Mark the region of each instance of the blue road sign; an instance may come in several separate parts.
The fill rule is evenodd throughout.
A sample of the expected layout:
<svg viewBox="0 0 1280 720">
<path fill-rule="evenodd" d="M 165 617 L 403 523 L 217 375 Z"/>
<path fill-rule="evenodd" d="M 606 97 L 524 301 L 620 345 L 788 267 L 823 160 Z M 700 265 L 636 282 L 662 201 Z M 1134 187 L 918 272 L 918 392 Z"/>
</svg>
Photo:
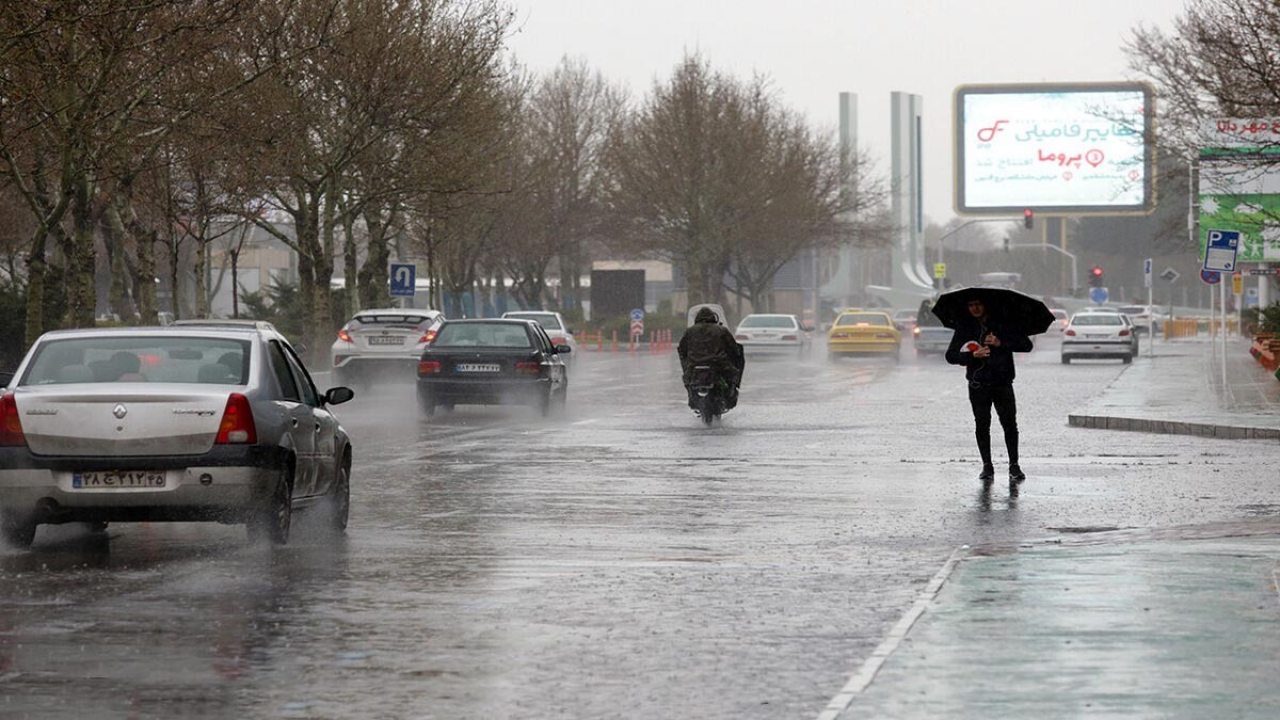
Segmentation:
<svg viewBox="0 0 1280 720">
<path fill-rule="evenodd" d="M 1221 273 L 1209 270 L 1201 270 L 1200 276 L 1201 280 L 1207 284 L 1213 285 L 1219 283 L 1221 280 Z"/>
<path fill-rule="evenodd" d="M 1222 272 L 1231 272 L 1235 270 L 1237 252 L 1240 244 L 1240 232 L 1227 230 L 1209 229 L 1207 233 L 1207 246 L 1203 265 L 1203 269 Z"/>
<path fill-rule="evenodd" d="M 390 295 L 394 297 L 398 296 L 413 297 L 416 290 L 416 265 L 412 264 L 392 263 L 390 267 L 389 279 Z"/>
<path fill-rule="evenodd" d="M 633 322 L 642 322 L 645 317 L 645 311 L 641 308 L 637 308 L 630 311 L 630 320 Z"/>
<path fill-rule="evenodd" d="M 1108 289 L 1104 287 L 1095 287 L 1090 289 L 1089 294 L 1091 301 L 1099 305 L 1107 302 L 1109 295 Z"/>
</svg>

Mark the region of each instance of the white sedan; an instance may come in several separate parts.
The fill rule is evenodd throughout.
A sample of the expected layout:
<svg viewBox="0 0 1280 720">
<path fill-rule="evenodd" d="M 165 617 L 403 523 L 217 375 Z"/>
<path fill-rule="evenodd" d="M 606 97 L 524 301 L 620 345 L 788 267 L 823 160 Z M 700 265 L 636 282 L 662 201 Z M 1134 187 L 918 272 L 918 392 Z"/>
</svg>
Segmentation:
<svg viewBox="0 0 1280 720">
<path fill-rule="evenodd" d="M 1082 311 L 1073 316 L 1064 333 L 1061 349 L 1061 362 L 1068 365 L 1073 359 L 1096 358 L 1119 358 L 1125 364 L 1129 364 L 1138 353 L 1137 339 L 1131 323 L 1126 316 L 1116 312 L 1094 311 Z"/>
<path fill-rule="evenodd" d="M 809 336 L 795 315 L 785 314 L 751 314 L 744 318 L 736 328 L 735 337 L 746 351 L 775 351 L 802 354 L 807 350 L 810 342 Z"/>
<path fill-rule="evenodd" d="M 571 349 L 571 353 L 567 357 L 576 358 L 579 348 L 573 333 L 560 313 L 548 311 L 511 311 L 503 314 L 502 317 L 508 319 L 519 319 L 536 321 L 546 331 L 553 345 L 568 345 Z"/>
</svg>

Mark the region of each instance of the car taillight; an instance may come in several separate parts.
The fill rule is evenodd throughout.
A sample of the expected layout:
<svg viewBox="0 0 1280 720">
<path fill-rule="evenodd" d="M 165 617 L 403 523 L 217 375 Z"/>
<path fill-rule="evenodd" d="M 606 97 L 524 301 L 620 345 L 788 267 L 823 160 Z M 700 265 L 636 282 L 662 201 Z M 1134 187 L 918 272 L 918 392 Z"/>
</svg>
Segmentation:
<svg viewBox="0 0 1280 720">
<path fill-rule="evenodd" d="M 434 374 L 441 372 L 442 366 L 441 361 L 431 360 L 420 360 L 418 364 L 417 371 L 419 376 Z"/>
<path fill-rule="evenodd" d="M 1130 334 L 1130 330 L 1126 329 L 1121 329 L 1119 332 L 1119 336 L 1123 337 L 1131 335 Z"/>
<path fill-rule="evenodd" d="M 12 392 L 6 392 L 0 399 L 0 446 L 26 446 L 25 437 L 16 405 L 16 400 Z"/>
<path fill-rule="evenodd" d="M 348 343 L 353 343 L 353 339 L 349 333 L 346 329 L 340 329 L 337 334 L 338 339 Z"/>
<path fill-rule="evenodd" d="M 256 443 L 256 427 L 251 407 L 246 396 L 238 393 L 233 393 L 229 395 L 216 439 L 214 444 L 251 444 Z"/>
<path fill-rule="evenodd" d="M 786 341 L 794 341 L 798 340 L 798 336 L 794 335 L 786 335 L 781 337 L 781 340 Z"/>
<path fill-rule="evenodd" d="M 1068 336 L 1074 336 L 1077 334 L 1075 330 L 1071 329 L 1067 329 L 1064 334 Z"/>
<path fill-rule="evenodd" d="M 750 339 L 750 336 L 746 334 L 736 334 L 734 339 L 741 340 L 746 340 Z"/>
<path fill-rule="evenodd" d="M 550 338 L 553 346 L 557 346 L 567 344 L 566 338 L 562 337 L 554 337 L 554 336 Z"/>
<path fill-rule="evenodd" d="M 541 374 L 542 367 L 540 362 L 531 360 L 529 361 L 517 361 L 514 366 L 515 373 L 519 375 L 526 375 L 537 376 Z"/>
<path fill-rule="evenodd" d="M 878 339 L 889 339 L 894 336 L 890 333 L 879 332 L 874 335 Z"/>
<path fill-rule="evenodd" d="M 418 343 L 420 344 L 429 343 L 433 341 L 437 335 L 437 330 L 428 330 L 419 338 Z"/>
<path fill-rule="evenodd" d="M 835 332 L 830 335 L 830 338 L 835 339 L 839 339 L 848 337 L 847 333 L 843 332 Z"/>
</svg>

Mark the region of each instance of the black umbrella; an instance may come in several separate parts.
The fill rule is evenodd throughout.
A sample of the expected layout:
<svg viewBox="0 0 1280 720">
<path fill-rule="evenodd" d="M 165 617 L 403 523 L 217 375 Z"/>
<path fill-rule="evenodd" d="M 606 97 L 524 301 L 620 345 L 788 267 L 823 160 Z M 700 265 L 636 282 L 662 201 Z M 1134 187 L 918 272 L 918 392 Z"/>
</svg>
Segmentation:
<svg viewBox="0 0 1280 720">
<path fill-rule="evenodd" d="M 1055 321 L 1055 317 L 1041 300 L 1007 288 L 975 286 L 963 288 L 942 294 L 932 307 L 932 312 L 948 328 L 954 328 L 970 316 L 967 305 L 972 300 L 977 299 L 983 302 L 989 315 L 1010 330 L 1027 335 L 1043 334 Z"/>
</svg>

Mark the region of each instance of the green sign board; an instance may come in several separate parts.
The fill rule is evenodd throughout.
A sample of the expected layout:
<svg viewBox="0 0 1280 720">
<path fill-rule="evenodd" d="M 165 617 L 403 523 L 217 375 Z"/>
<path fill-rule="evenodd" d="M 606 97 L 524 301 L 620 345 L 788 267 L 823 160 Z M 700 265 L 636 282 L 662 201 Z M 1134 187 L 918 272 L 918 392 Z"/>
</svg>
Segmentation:
<svg viewBox="0 0 1280 720">
<path fill-rule="evenodd" d="M 1239 231 L 1241 235 L 1241 242 L 1237 256 L 1237 263 L 1280 262 L 1280 194 L 1203 194 L 1199 194 L 1199 233 L 1200 255 L 1202 259 L 1210 229 Z"/>
</svg>

